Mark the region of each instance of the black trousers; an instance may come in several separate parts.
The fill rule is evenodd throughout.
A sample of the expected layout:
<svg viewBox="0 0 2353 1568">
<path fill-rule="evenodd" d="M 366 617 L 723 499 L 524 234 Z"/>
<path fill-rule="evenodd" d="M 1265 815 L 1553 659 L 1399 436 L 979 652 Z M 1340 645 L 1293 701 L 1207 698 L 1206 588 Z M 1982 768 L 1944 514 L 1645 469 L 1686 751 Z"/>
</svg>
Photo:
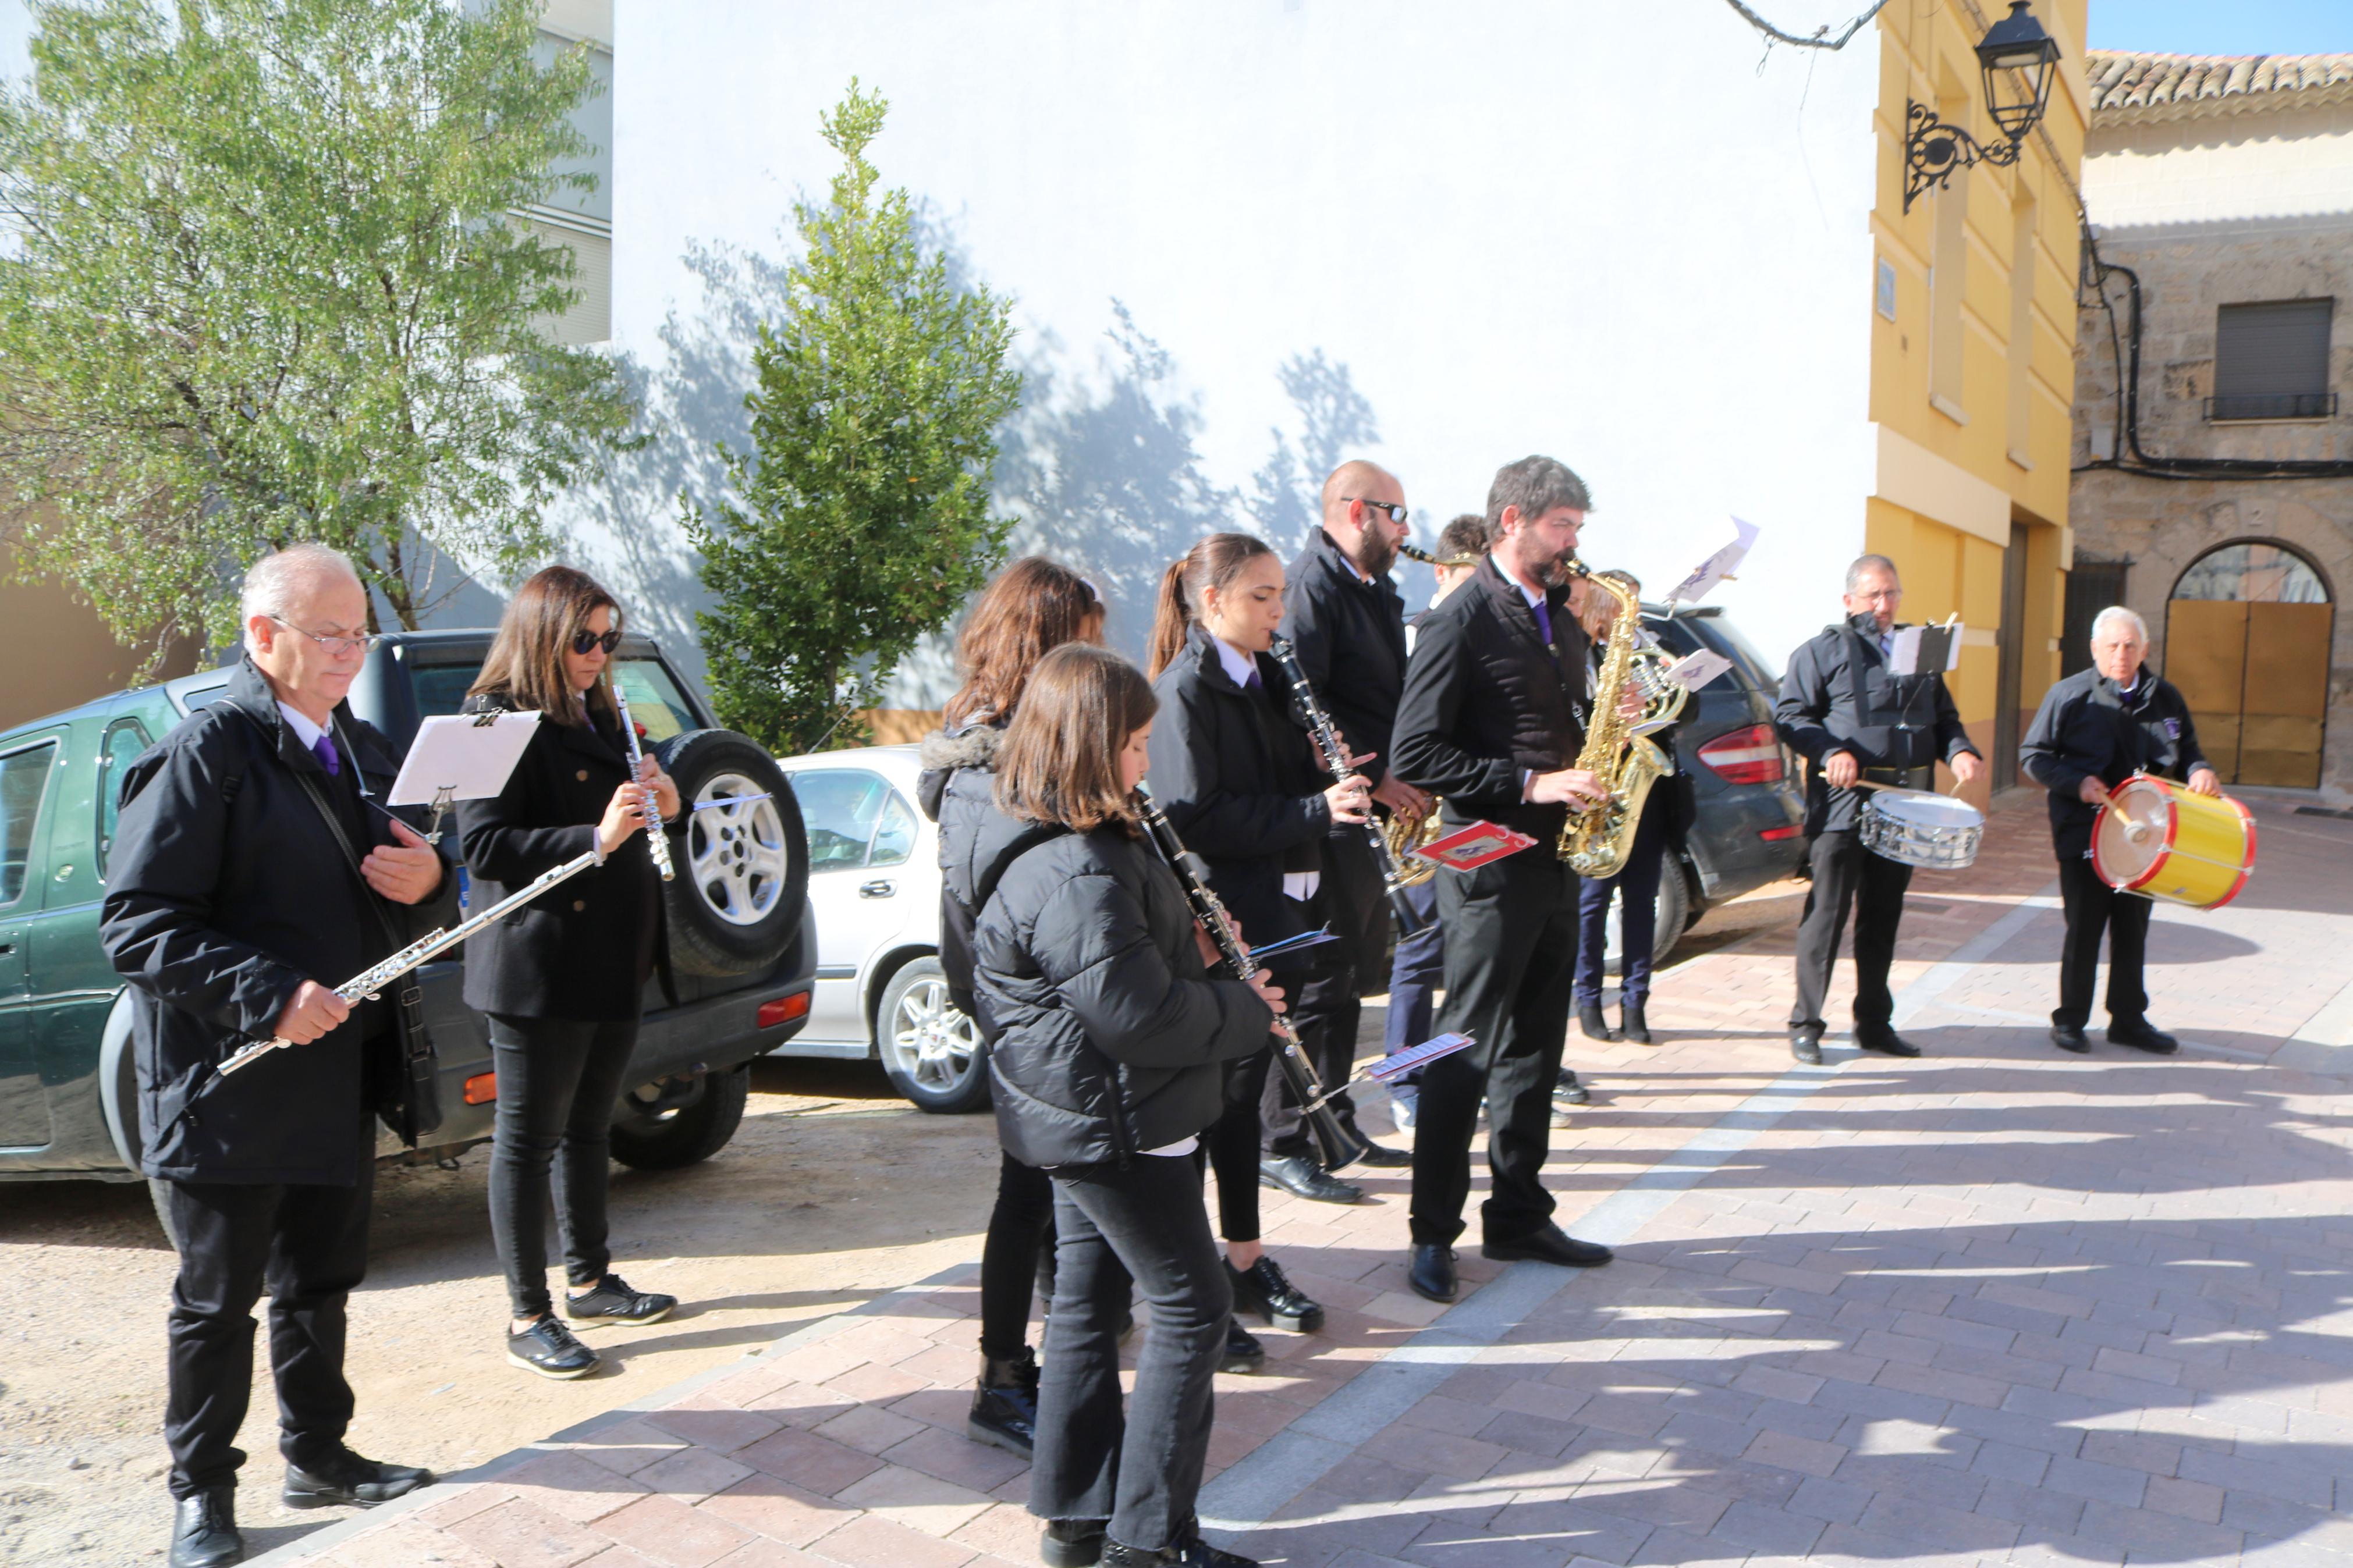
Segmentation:
<svg viewBox="0 0 2353 1568">
<path fill-rule="evenodd" d="M 1223 1064 L 1224 1108 L 1219 1121 L 1198 1136 L 1208 1164 L 1218 1176 L 1219 1234 L 1228 1242 L 1257 1241 L 1261 1235 L 1260 1188 L 1259 1181 L 1261 1141 L 1261 1103 L 1272 1063 L 1271 1044 L 1245 1058 Z"/>
<path fill-rule="evenodd" d="M 1853 830 L 1823 831 L 1810 843 L 1811 879 L 1796 942 L 1796 997 L 1789 1018 L 1790 1027 L 1823 1028 L 1822 1006 L 1851 909 L 1854 916 L 1853 953 L 1857 976 L 1853 1023 L 1862 1029 L 1884 1028 L 1891 1025 L 1894 1001 L 1887 982 L 1912 868 L 1868 851 Z"/>
<path fill-rule="evenodd" d="M 1614 895 L 1620 906 L 1621 1004 L 1642 1006 L 1650 994 L 1656 932 L 1656 902 L 1662 872 L 1667 837 L 1665 805 L 1660 803 L 1641 816 L 1623 867 L 1612 878 L 1583 879 L 1579 893 L 1579 931 L 1576 967 L 1575 998 L 1577 1005 L 1599 1005 L 1606 983 L 1607 915 Z"/>
<path fill-rule="evenodd" d="M 1293 996 L 1293 1020 L 1309 1060 L 1326 1088 L 1353 1075 L 1361 1018 L 1360 977 L 1379 972 L 1385 952 L 1390 912 L 1377 860 L 1360 832 L 1352 829 L 1346 837 L 1334 836 L 1324 840 L 1324 868 L 1315 898 L 1304 910 L 1308 930 L 1328 924 L 1337 940 L 1308 951 L 1314 965 L 1300 974 Z M 1314 1153 L 1314 1144 L 1281 1074 L 1271 1072 L 1261 1112 L 1266 1148 L 1276 1154 Z M 1343 1122 L 1354 1129 L 1356 1114 L 1350 1095 L 1345 1090 L 1327 1102 Z"/>
<path fill-rule="evenodd" d="M 1039 1392 L 1029 1509 L 1048 1520 L 1108 1520 L 1111 1539 L 1139 1549 L 1165 1548 L 1192 1521 L 1211 1430 L 1213 1377 L 1225 1345 L 1231 1295 L 1202 1204 L 1198 1166 L 1189 1157 L 1137 1156 L 1125 1164 L 1066 1165 L 1053 1170 L 1059 1265 Z M 1138 1357 L 1132 1400 L 1123 1412 L 1118 1330 L 1129 1309 L 1131 1277 L 1148 1303 L 1149 1323 Z"/>
<path fill-rule="evenodd" d="M 2086 856 L 2059 860 L 2065 929 L 2060 975 L 2060 1005 L 2052 1015 L 2053 1023 L 2084 1028 L 2091 1014 L 2104 929 L 2108 936 L 2109 967 L 2106 1004 L 2111 1024 L 2136 1025 L 2144 1021 L 2147 1002 L 2144 980 L 2146 943 L 2154 901 L 2143 896 L 2116 891 L 2100 879 Z"/>
<path fill-rule="evenodd" d="M 596 1284 L 609 1268 L 607 1204 L 610 1124 L 638 1032 L 638 1019 L 603 1023 L 491 1016 L 489 1020 L 499 1091 L 488 1192 L 494 1242 L 505 1268 L 514 1318 L 532 1318 L 550 1311 L 545 1234 L 552 1187 L 569 1282 L 581 1288 Z"/>
<path fill-rule="evenodd" d="M 980 1348 L 985 1357 L 999 1360 L 1018 1359 L 1026 1349 L 1034 1287 L 1050 1300 L 1052 1279 L 1053 1189 L 1050 1175 L 1001 1152 L 997 1193 L 986 1234 L 980 1276 Z"/>
<path fill-rule="evenodd" d="M 1579 879 L 1544 844 L 1462 873 L 1441 872 L 1438 878 L 1440 919 L 1445 929 L 1445 999 L 1435 1024 L 1439 1031 L 1470 1034 L 1476 1044 L 1422 1068 L 1414 1132 L 1410 1233 L 1416 1244 L 1451 1245 L 1461 1233 L 1472 1179 L 1470 1150 L 1482 1098 L 1489 1112 L 1491 1192 L 1482 1210 L 1482 1233 L 1489 1241 L 1518 1240 L 1549 1223 L 1555 1202 L 1539 1179 L 1549 1151 L 1551 1094 L 1559 1068 L 1571 1001 Z"/>
<path fill-rule="evenodd" d="M 169 1182 L 162 1184 L 181 1251 L 168 1321 L 166 1440 L 172 1460 L 168 1489 L 178 1500 L 234 1484 L 246 1456 L 234 1443 L 248 1412 L 253 1373 L 254 1307 L 266 1285 L 270 1297 L 269 1346 L 280 1409 L 280 1449 L 288 1462 L 309 1468 L 337 1453 L 353 1412 L 353 1394 L 343 1374 L 347 1296 L 364 1279 L 374 1173 L 372 1140 L 363 1145 L 355 1185 L 290 1185 Z"/>
</svg>

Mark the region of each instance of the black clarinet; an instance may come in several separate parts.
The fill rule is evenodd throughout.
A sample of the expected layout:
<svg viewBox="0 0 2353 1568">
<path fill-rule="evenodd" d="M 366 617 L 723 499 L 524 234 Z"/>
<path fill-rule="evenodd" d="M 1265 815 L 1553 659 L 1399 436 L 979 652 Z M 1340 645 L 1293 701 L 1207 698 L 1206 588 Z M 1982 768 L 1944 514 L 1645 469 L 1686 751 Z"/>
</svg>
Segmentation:
<svg viewBox="0 0 2353 1568">
<path fill-rule="evenodd" d="M 1221 901 L 1208 884 L 1205 866 L 1190 852 L 1141 784 L 1135 789 L 1142 817 L 1153 845 L 1180 881 L 1192 911 L 1236 976 L 1248 981 L 1260 968 L 1236 931 Z M 1305 1054 L 1287 1016 L 1277 1015 L 1271 1027 L 1278 1045 L 1274 1059 L 1317 1144 L 1324 1167 L 1335 1170 L 1358 1161 L 1367 1151 L 1368 1142 L 1349 1131 L 1328 1105 L 1330 1096 Z"/>
<path fill-rule="evenodd" d="M 1350 776 L 1347 754 L 1327 713 L 1323 710 L 1298 659 L 1293 644 L 1278 635 L 1271 641 L 1271 651 L 1292 686 L 1324 770 L 1337 780 Z M 1401 936 L 1419 934 L 1427 925 L 1405 893 L 1409 884 L 1378 819 L 1369 812 L 1361 827 L 1369 841 L 1380 868 L 1388 897 L 1399 923 Z"/>
</svg>

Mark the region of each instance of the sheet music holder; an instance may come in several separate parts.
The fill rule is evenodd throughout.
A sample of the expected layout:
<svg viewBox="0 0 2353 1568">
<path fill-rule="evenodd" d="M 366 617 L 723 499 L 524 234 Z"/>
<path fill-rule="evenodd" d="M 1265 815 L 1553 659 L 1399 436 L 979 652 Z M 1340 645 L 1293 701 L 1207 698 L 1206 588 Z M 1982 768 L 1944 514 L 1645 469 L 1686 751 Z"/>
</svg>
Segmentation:
<svg viewBox="0 0 2353 1568">
<path fill-rule="evenodd" d="M 1474 1043 L 1472 1037 L 1458 1033 L 1446 1033 L 1403 1051 L 1387 1057 L 1366 1068 L 1365 1077 L 1388 1085 L 1402 1075 L 1439 1058 L 1465 1048 Z"/>
<path fill-rule="evenodd" d="M 429 805 L 433 814 L 427 842 L 438 843 L 441 819 L 454 801 L 493 797 L 501 792 L 538 726 L 542 714 L 530 710 L 427 717 L 418 730 L 387 799 L 392 805 Z"/>
<path fill-rule="evenodd" d="M 1537 840 L 1499 825 L 1482 820 L 1460 828 L 1412 851 L 1417 857 L 1456 870 L 1466 870 L 1535 846 Z"/>
<path fill-rule="evenodd" d="M 1894 632 L 1889 657 L 1890 673 L 1903 677 L 1935 670 L 1949 672 L 1957 668 L 1964 627 L 1955 619 L 1943 624 L 1905 627 Z"/>
<path fill-rule="evenodd" d="M 1672 615 L 1674 605 L 1697 603 L 1722 582 L 1731 581 L 1761 531 L 1757 526 L 1736 517 L 1732 520 L 1736 541 L 1717 550 L 1670 592 L 1666 598 Z"/>
</svg>

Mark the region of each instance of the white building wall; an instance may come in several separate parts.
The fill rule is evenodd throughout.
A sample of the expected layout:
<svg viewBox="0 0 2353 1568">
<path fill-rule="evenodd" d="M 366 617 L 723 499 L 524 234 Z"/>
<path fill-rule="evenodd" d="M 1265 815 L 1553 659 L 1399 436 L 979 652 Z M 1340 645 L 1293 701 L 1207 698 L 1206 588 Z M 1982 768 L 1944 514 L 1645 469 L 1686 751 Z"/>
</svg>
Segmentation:
<svg viewBox="0 0 2353 1568">
<path fill-rule="evenodd" d="M 2086 206 L 2104 230 L 2353 214 L 2353 102 L 2306 110 L 2267 104 L 2259 111 L 2142 125 L 2096 126 L 2087 142 L 2083 178 Z"/>
</svg>

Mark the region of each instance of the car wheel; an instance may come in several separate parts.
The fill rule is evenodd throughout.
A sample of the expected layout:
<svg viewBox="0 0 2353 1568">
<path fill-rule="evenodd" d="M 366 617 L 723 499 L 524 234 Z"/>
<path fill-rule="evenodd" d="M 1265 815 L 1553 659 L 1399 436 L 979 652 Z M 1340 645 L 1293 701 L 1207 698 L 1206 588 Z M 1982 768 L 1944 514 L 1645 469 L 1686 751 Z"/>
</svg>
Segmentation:
<svg viewBox="0 0 2353 1568">
<path fill-rule="evenodd" d="M 622 1097 L 610 1132 L 610 1152 L 620 1163 L 639 1170 L 673 1170 L 706 1160 L 726 1145 L 739 1127 L 749 1096 L 749 1064 L 727 1071 L 702 1075 L 691 1080 L 666 1079 L 636 1087 Z"/>
<path fill-rule="evenodd" d="M 876 1015 L 876 1032 L 881 1062 L 896 1090 L 923 1110 L 944 1114 L 966 1113 L 989 1104 L 986 1046 L 974 1021 L 951 1002 L 941 965 L 934 957 L 912 960 L 896 972 L 886 987 Z"/>
<path fill-rule="evenodd" d="M 676 879 L 663 887 L 672 964 L 681 973 L 723 979 L 766 972 L 781 959 L 797 931 L 807 890 L 807 861 L 805 830 L 797 803 L 776 763 L 755 742 L 733 731 L 705 729 L 673 737 L 659 752 L 688 810 L 685 822 L 670 829 Z M 711 805 L 765 794 L 766 798 L 742 805 Z"/>
<path fill-rule="evenodd" d="M 1688 874 L 1679 855 L 1668 854 L 1664 862 L 1655 905 L 1655 924 L 1652 960 L 1654 968 L 1662 964 L 1691 922 L 1692 903 Z M 1605 973 L 1614 975 L 1622 974 L 1623 946 L 1620 923 L 1622 900 L 1613 900 L 1607 917 L 1605 946 Z"/>
</svg>

